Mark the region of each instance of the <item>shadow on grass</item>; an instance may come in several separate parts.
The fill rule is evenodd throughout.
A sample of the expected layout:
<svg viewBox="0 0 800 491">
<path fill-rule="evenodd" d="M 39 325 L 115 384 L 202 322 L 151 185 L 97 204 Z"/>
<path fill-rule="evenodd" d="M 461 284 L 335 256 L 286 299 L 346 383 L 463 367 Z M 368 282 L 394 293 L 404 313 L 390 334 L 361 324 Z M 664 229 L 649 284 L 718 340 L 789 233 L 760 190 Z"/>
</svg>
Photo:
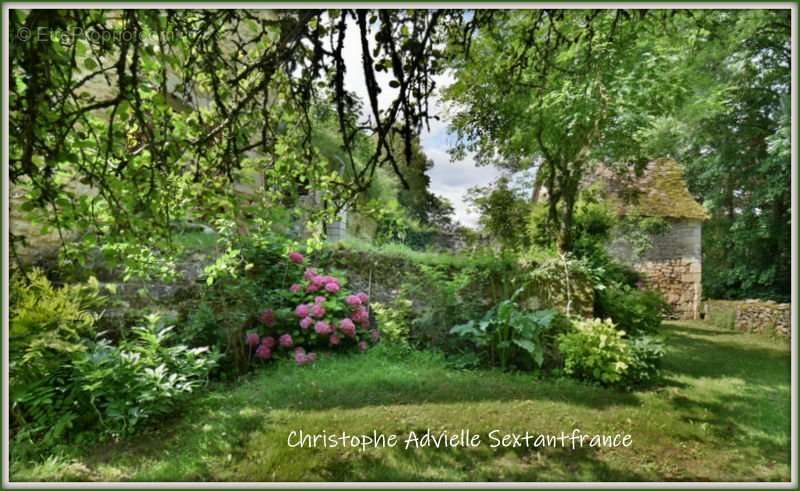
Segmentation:
<svg viewBox="0 0 800 491">
<path fill-rule="evenodd" d="M 673 377 L 690 377 L 699 389 L 683 391 L 669 400 L 682 413 L 681 419 L 689 423 L 702 425 L 716 438 L 737 445 L 740 449 L 779 461 L 787 461 L 789 457 L 790 413 L 791 380 L 790 373 L 791 358 L 788 348 L 761 337 L 713 328 L 688 325 L 677 325 L 669 329 L 669 354 L 665 364 L 667 384 L 685 388 L 686 384 Z M 727 378 L 740 380 L 735 387 L 725 386 L 725 390 L 720 390 L 720 383 Z M 730 342 L 718 338 L 724 335 L 732 337 Z"/>
<path fill-rule="evenodd" d="M 761 341 L 753 335 L 736 337 L 739 333 L 717 329 L 695 327 L 681 324 L 671 326 L 667 329 L 669 354 L 665 359 L 664 367 L 667 374 L 681 375 L 697 378 L 713 378 L 734 377 L 744 379 L 748 384 L 753 383 L 776 387 L 785 383 L 789 379 L 790 355 L 788 349 L 777 346 L 747 343 Z M 728 343 L 714 337 L 724 335 L 734 336 L 735 340 Z"/>
<path fill-rule="evenodd" d="M 198 479 L 218 478 L 217 470 L 208 467 L 204 462 L 245 461 L 258 467 L 251 475 L 258 475 L 277 451 L 283 459 L 296 459 L 295 454 L 280 453 L 282 444 L 272 438 L 288 424 L 323 411 L 371 408 L 379 425 L 395 424 L 384 407 L 437 404 L 453 404 L 444 411 L 459 411 L 458 404 L 493 402 L 504 408 L 521 400 L 565 404 L 551 410 L 570 417 L 585 409 L 602 411 L 639 406 L 645 396 L 590 386 L 567 380 L 536 380 L 528 374 L 510 374 L 492 370 L 454 371 L 429 354 L 413 352 L 398 357 L 372 350 L 365 355 L 321 357 L 316 366 L 298 367 L 282 362 L 256 372 L 234 385 L 221 387 L 201 397 L 171 422 L 163 422 L 161 429 L 115 445 L 95 449 L 82 457 L 84 462 L 95 469 L 106 463 L 134 470 L 144 461 L 155 462 L 170 460 L 158 474 L 144 473 L 165 480 L 173 476 L 166 469 L 180 468 L 184 461 Z M 744 444 L 746 455 L 783 462 L 789 447 L 783 444 L 788 433 L 789 351 L 747 335 L 691 324 L 670 324 L 665 330 L 668 340 L 663 394 L 680 420 L 707 426 L 716 446 L 727 441 Z M 332 480 L 401 481 L 445 479 L 449 469 L 475 480 L 531 481 L 568 480 L 638 481 L 653 478 L 629 469 L 613 469 L 592 450 L 551 449 L 540 451 L 525 448 L 510 452 L 509 464 L 488 450 L 473 449 L 450 452 L 406 451 L 392 452 L 387 460 L 365 453 L 323 460 L 313 478 Z M 250 438 L 260 433 L 263 443 L 252 456 L 247 451 Z M 251 473 L 243 472 L 235 476 L 245 480 Z"/>
<path fill-rule="evenodd" d="M 382 481 L 447 481 L 448 470 L 466 476 L 465 480 L 481 482 L 554 482 L 595 480 L 608 482 L 645 481 L 646 477 L 630 469 L 615 469 L 599 459 L 596 450 L 585 448 L 572 449 L 562 448 L 552 448 L 544 449 L 524 448 L 501 450 L 490 450 L 483 448 L 444 451 L 435 449 L 400 451 L 394 453 L 390 459 L 365 453 L 356 458 L 335 459 L 319 470 L 320 480 L 331 481 L 347 481 L 354 480 L 371 482 Z M 496 465 L 498 456 L 514 465 Z M 439 478 L 432 478 L 432 472 L 439 472 Z"/>
<path fill-rule="evenodd" d="M 364 356 L 339 356 L 321 358 L 317 366 L 295 367 L 285 363 L 255 373 L 237 386 L 220 388 L 201 397 L 171 424 L 165 422 L 159 430 L 88 452 L 83 461 L 92 467 L 115 461 L 121 456 L 132 462 L 141 457 L 151 459 L 159 455 L 180 452 L 182 448 L 192 448 L 205 455 L 225 453 L 235 456 L 245 448 L 251 434 L 269 427 L 276 428 L 291 422 L 295 412 L 301 420 L 304 415 L 320 411 L 374 408 L 378 424 L 395 424 L 385 416 L 377 415 L 389 406 L 430 405 L 440 404 L 455 405 L 451 411 L 458 411 L 457 405 L 486 402 L 503 404 L 524 401 L 551 402 L 597 410 L 616 407 L 634 406 L 640 404 L 635 394 L 591 386 L 566 379 L 537 381 L 529 374 L 511 374 L 493 370 L 459 371 L 446 368 L 440 360 L 431 361 L 418 354 L 410 355 L 408 360 L 394 360 L 368 354 Z M 289 421 L 275 422 L 273 416 L 277 410 L 289 410 Z M 371 474 L 383 480 L 396 477 L 375 471 Z M 591 463 L 591 453 L 583 458 L 587 467 L 600 465 Z M 203 426 L 214 428 L 214 433 L 203 435 Z"/>
</svg>

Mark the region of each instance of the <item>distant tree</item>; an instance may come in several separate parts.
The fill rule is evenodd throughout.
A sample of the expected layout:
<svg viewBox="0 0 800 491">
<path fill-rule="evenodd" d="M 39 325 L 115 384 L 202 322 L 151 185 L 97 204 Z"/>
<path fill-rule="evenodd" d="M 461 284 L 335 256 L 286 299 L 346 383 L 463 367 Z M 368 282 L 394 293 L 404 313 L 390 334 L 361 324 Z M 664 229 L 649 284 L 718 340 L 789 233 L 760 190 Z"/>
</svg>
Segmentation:
<svg viewBox="0 0 800 491">
<path fill-rule="evenodd" d="M 509 177 L 503 176 L 489 186 L 469 188 L 467 199 L 471 205 L 480 215 L 478 223 L 491 240 L 505 248 L 516 249 L 530 245 L 530 241 L 527 228 L 528 216 L 530 209 L 530 203 L 512 188 Z"/>
</svg>

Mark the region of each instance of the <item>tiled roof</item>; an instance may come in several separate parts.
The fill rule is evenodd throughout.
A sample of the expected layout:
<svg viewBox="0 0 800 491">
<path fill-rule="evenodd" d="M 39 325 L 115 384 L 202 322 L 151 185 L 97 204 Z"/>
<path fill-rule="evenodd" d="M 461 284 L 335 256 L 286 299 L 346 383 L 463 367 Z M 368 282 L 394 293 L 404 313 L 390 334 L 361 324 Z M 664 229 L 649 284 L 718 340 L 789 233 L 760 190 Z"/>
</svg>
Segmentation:
<svg viewBox="0 0 800 491">
<path fill-rule="evenodd" d="M 641 176 L 626 180 L 620 178 L 605 167 L 598 169 L 587 180 L 587 185 L 600 181 L 608 192 L 608 198 L 616 204 L 621 214 L 661 217 L 680 218 L 703 220 L 709 218 L 707 211 L 688 191 L 681 165 L 673 159 L 661 158 L 648 163 Z"/>
</svg>

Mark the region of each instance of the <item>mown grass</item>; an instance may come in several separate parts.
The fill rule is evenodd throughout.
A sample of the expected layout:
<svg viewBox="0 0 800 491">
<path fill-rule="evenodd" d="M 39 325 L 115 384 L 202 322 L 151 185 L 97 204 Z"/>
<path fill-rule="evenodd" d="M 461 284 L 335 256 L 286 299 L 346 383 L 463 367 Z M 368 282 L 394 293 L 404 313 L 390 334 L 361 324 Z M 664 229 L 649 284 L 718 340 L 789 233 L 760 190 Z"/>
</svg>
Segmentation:
<svg viewBox="0 0 800 491">
<path fill-rule="evenodd" d="M 790 353 L 787 343 L 760 336 L 722 330 L 700 323 L 681 322 L 665 326 L 669 346 L 663 385 L 648 391 L 630 393 L 590 386 L 565 379 L 536 380 L 528 374 L 452 370 L 436 355 L 420 352 L 403 354 L 376 348 L 364 355 L 324 357 L 313 367 L 295 367 L 286 362 L 258 371 L 234 387 L 222 387 L 197 398 L 185 412 L 150 433 L 120 443 L 70 450 L 44 461 L 12 459 L 11 480 L 258 481 L 408 481 L 641 481 L 660 480 L 723 481 L 790 480 Z M 411 431 L 467 429 L 482 436 L 483 446 L 467 449 L 380 449 L 376 450 L 288 448 L 287 436 L 290 431 L 368 433 L 374 430 L 403 437 Z M 631 448 L 581 449 L 491 449 L 488 444 L 488 431 L 554 433 L 575 428 L 588 433 L 630 432 L 634 440 Z"/>
</svg>

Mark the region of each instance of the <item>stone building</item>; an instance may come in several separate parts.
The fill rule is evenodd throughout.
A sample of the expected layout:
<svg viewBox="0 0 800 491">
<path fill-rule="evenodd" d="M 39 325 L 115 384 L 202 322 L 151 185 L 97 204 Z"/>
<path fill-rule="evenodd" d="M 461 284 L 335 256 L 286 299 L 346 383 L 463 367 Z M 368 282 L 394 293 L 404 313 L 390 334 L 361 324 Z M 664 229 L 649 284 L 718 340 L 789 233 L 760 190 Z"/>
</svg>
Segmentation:
<svg viewBox="0 0 800 491">
<path fill-rule="evenodd" d="M 652 246 L 638 255 L 629 240 L 620 235 L 609 244 L 608 249 L 613 256 L 642 273 L 647 287 L 661 292 L 673 310 L 673 318 L 694 319 L 698 318 L 701 297 L 702 259 L 701 237 L 703 221 L 708 218 L 707 212 L 688 191 L 682 167 L 673 159 L 662 158 L 649 162 L 640 177 L 623 182 L 606 169 L 596 172 L 592 180 L 601 181 L 608 192 L 606 196 L 623 216 L 654 217 L 662 218 L 666 223 L 666 230 L 649 236 Z"/>
</svg>

